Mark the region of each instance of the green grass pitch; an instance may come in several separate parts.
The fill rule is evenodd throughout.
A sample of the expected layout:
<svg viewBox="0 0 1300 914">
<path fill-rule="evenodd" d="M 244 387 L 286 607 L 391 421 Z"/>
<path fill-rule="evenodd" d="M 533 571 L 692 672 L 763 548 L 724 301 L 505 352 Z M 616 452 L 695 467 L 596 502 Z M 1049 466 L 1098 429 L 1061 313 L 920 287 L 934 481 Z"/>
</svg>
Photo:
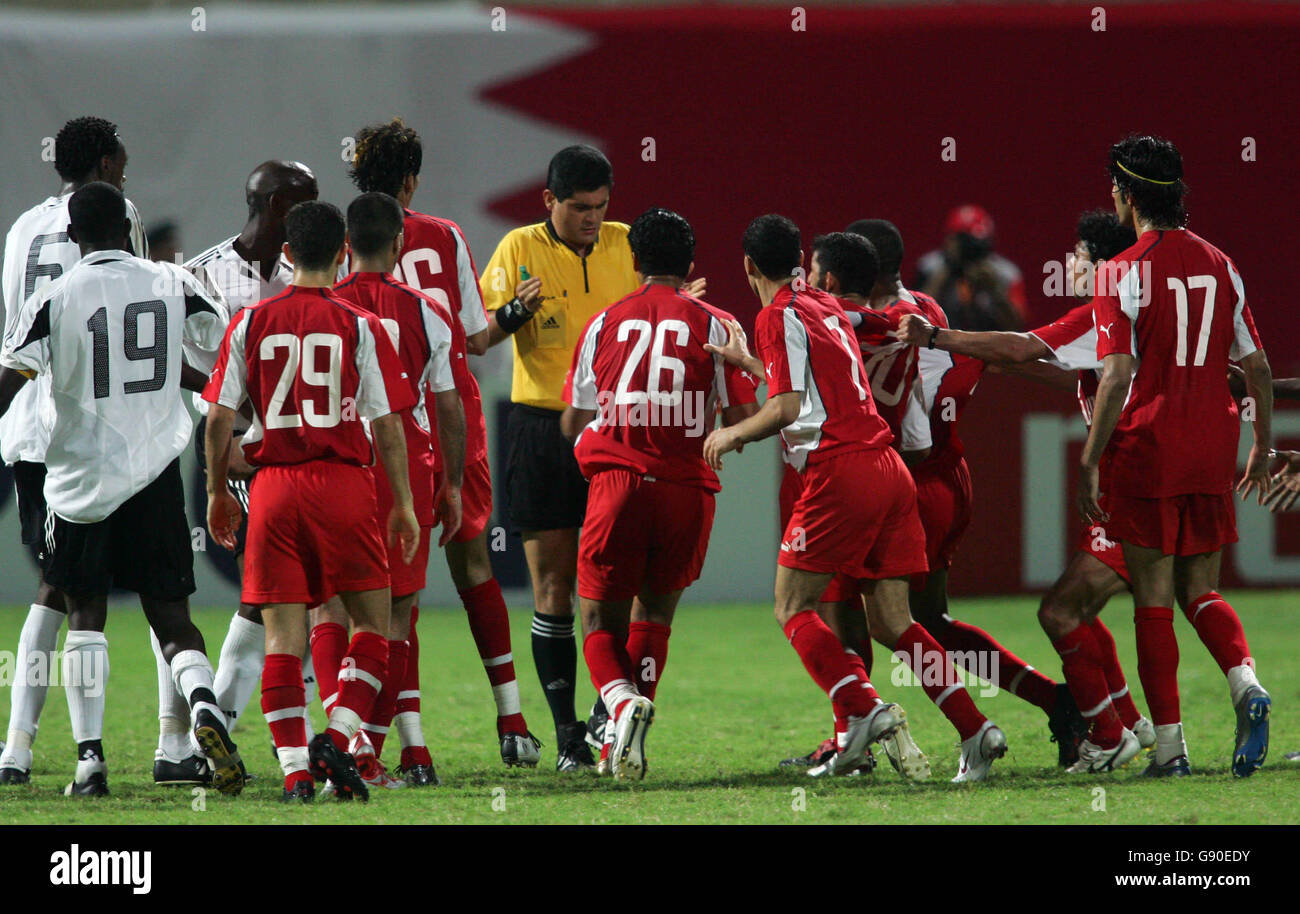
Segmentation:
<svg viewBox="0 0 1300 914">
<path fill-rule="evenodd" d="M 108 630 L 111 660 L 105 739 L 112 797 L 81 802 L 62 797 L 75 757 L 62 689 L 51 689 L 37 746 L 31 785 L 0 790 L 0 822 L 57 824 L 482 823 L 1084 823 L 1097 824 L 1294 823 L 1300 820 L 1300 765 L 1283 758 L 1300 747 L 1300 729 L 1290 711 L 1300 686 L 1293 648 L 1297 592 L 1259 591 L 1227 594 L 1243 618 L 1262 680 L 1274 699 L 1271 754 L 1265 768 L 1247 781 L 1234 780 L 1229 773 L 1234 721 L 1224 678 L 1181 615 L 1176 622 L 1182 653 L 1180 677 L 1185 728 L 1194 776 L 1181 782 L 1137 780 L 1145 756 L 1113 776 L 1067 776 L 1057 768 L 1043 713 L 1006 693 L 976 701 L 1007 733 L 1011 750 L 984 785 L 949 785 L 957 763 L 956 734 L 917 686 L 895 686 L 889 655 L 877 646 L 873 679 L 884 697 L 904 704 L 916 738 L 933 762 L 936 776 L 927 784 L 905 784 L 885 762 L 874 776 L 826 781 L 776 767 L 780 758 L 805 753 L 829 732 L 829 708 L 782 635 L 768 605 L 683 606 L 679 612 L 647 748 L 649 775 L 641 784 L 619 784 L 590 775 L 557 775 L 552 727 L 531 663 L 527 612 L 512 612 L 515 653 L 525 714 L 545 745 L 538 770 L 507 770 L 500 764 L 490 692 L 460 609 L 425 609 L 421 618 L 423 704 L 426 736 L 444 785 L 433 789 L 387 791 L 366 805 L 319 801 L 314 806 L 289 808 L 279 804 L 280 780 L 256 697 L 235 735 L 255 780 L 237 799 L 153 786 L 150 772 L 157 730 L 154 666 L 142 613 L 128 604 L 111 609 Z M 1059 664 L 1036 623 L 1032 598 L 955 600 L 953 614 L 982 626 L 1048 675 L 1059 676 Z M 1132 690 L 1144 709 L 1134 656 L 1130 601 L 1116 598 L 1104 617 L 1115 633 Z M 193 613 L 216 657 L 231 610 L 206 607 Z M 0 647 L 14 649 L 25 611 L 11 606 L 0 611 Z M 594 695 L 580 664 L 580 714 Z M 2 688 L 0 713 L 7 715 L 8 688 Z M 313 715 L 318 729 L 324 722 L 317 702 Z M 386 755 L 396 760 L 396 736 Z"/>
</svg>

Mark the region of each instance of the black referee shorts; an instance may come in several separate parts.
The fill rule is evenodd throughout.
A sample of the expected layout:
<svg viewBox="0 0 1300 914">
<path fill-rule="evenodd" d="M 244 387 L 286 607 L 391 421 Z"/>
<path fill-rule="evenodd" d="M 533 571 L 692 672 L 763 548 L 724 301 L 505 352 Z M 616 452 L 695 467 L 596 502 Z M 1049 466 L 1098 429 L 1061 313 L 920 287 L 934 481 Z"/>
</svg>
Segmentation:
<svg viewBox="0 0 1300 914">
<path fill-rule="evenodd" d="M 509 444 L 506 468 L 506 497 L 510 524 L 518 533 L 581 527 L 585 517 L 588 486 L 579 469 L 571 443 L 560 433 L 560 412 L 518 404 L 513 404 L 507 426 Z"/>
<path fill-rule="evenodd" d="M 105 520 L 91 524 L 72 523 L 51 512 L 47 514 L 42 562 L 46 582 L 80 599 L 107 594 L 116 588 L 134 591 L 142 596 L 166 600 L 181 600 L 195 592 L 191 535 L 186 512 L 179 460 L 175 460 L 151 483 L 122 504 Z"/>
<path fill-rule="evenodd" d="M 239 502 L 243 511 L 243 516 L 235 533 L 236 545 L 233 553 L 237 558 L 245 553 L 250 491 L 253 478 L 237 480 L 227 478 L 227 488 Z M 201 469 L 206 473 L 207 469 L 205 448 L 206 416 L 201 416 L 197 424 L 194 439 L 194 444 L 197 461 Z"/>
</svg>

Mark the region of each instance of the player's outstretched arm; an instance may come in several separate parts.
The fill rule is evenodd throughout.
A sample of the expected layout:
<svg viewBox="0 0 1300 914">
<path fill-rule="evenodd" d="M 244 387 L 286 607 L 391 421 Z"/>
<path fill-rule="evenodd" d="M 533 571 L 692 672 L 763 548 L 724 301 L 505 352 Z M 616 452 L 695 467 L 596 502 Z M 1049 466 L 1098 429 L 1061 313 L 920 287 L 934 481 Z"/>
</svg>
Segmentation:
<svg viewBox="0 0 1300 914">
<path fill-rule="evenodd" d="M 1022 363 L 1050 357 L 1052 352 L 1041 340 L 1029 333 L 1002 331 L 983 332 L 954 330 L 937 327 L 920 315 L 908 314 L 902 317 L 898 332 L 899 338 L 913 346 L 933 348 L 979 359 L 986 362 Z"/>
<path fill-rule="evenodd" d="M 1085 521 L 1092 523 L 1103 523 L 1110 517 L 1101 510 L 1099 503 L 1099 463 L 1119 419 L 1132 382 L 1133 355 L 1113 352 L 1104 358 L 1102 373 L 1095 401 L 1092 425 L 1082 454 L 1078 499 L 1078 507 Z"/>
<path fill-rule="evenodd" d="M 728 452 L 739 449 L 744 444 L 769 437 L 796 420 L 800 411 L 802 392 L 791 391 L 769 397 L 757 413 L 735 425 L 714 430 L 705 441 L 704 457 L 709 466 L 716 470 L 722 468 L 721 458 Z"/>
<path fill-rule="evenodd" d="M 393 497 L 393 504 L 387 523 L 387 533 L 389 546 L 400 542 L 404 562 L 409 565 L 414 558 L 419 543 L 420 529 L 413 507 L 413 498 L 409 483 L 407 450 L 400 414 L 389 413 L 371 421 L 371 427 L 379 457 L 388 478 Z"/>
<path fill-rule="evenodd" d="M 230 492 L 227 486 L 235 411 L 214 402 L 210 407 L 205 431 L 205 453 L 207 466 L 208 526 L 210 534 L 222 546 L 233 551 L 236 547 L 236 533 L 242 514 L 239 503 Z"/>
<path fill-rule="evenodd" d="M 435 403 L 440 451 L 443 459 L 444 482 L 439 495 L 438 512 L 442 522 L 443 531 L 439 541 L 439 546 L 445 546 L 458 531 L 462 521 L 461 490 L 462 486 L 466 440 L 466 424 L 462 400 L 458 391 L 454 389 L 435 394 Z"/>
<path fill-rule="evenodd" d="M 1300 497 L 1300 451 L 1272 451 L 1272 455 L 1283 459 L 1284 463 L 1281 469 L 1271 480 L 1271 487 L 1263 500 L 1263 504 L 1276 514 L 1290 509 Z"/>
<path fill-rule="evenodd" d="M 6 413 L 17 393 L 28 380 L 28 376 L 10 367 L 5 367 L 0 370 L 0 417 Z"/>
<path fill-rule="evenodd" d="M 1251 424 L 1253 441 L 1245 472 L 1237 487 L 1237 491 L 1245 499 L 1252 490 L 1256 492 L 1258 502 L 1262 505 L 1271 484 L 1269 473 L 1270 450 L 1272 437 L 1271 426 L 1274 390 L 1271 369 L 1264 350 L 1259 348 L 1241 360 L 1240 365 L 1244 373 L 1247 396 L 1254 401 L 1254 416 Z"/>
</svg>

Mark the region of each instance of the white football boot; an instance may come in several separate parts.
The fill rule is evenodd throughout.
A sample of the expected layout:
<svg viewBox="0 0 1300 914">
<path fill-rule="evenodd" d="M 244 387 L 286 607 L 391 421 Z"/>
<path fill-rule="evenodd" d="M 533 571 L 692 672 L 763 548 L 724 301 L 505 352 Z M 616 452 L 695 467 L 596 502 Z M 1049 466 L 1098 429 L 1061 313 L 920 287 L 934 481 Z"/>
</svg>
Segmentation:
<svg viewBox="0 0 1300 914">
<path fill-rule="evenodd" d="M 1104 749 L 1087 739 L 1080 742 L 1078 762 L 1066 769 L 1068 773 L 1099 773 L 1116 770 L 1131 761 L 1142 749 L 1138 738 L 1133 731 L 1125 728 L 1122 733 L 1121 739 L 1117 746 L 1109 749 Z"/>
<path fill-rule="evenodd" d="M 988 778 L 993 762 L 1007 754 L 1007 742 L 1004 732 L 990 721 L 986 721 L 977 733 L 961 743 L 961 754 L 958 774 L 952 779 L 952 783 L 960 783 L 984 781 Z"/>
<path fill-rule="evenodd" d="M 644 745 L 647 731 L 654 718 L 654 705 L 649 699 L 639 695 L 627 701 L 617 718 L 614 741 L 609 757 L 610 766 L 614 778 L 622 780 L 644 780 L 647 767 L 644 751 Z"/>
<path fill-rule="evenodd" d="M 910 728 L 905 710 L 895 704 L 893 713 L 902 720 L 894 732 L 881 740 L 881 744 L 892 766 L 906 779 L 916 781 L 928 780 L 932 772 L 929 760 L 917 744 L 910 733 Z"/>
<path fill-rule="evenodd" d="M 881 701 L 865 717 L 849 716 L 844 747 L 833 757 L 827 761 L 825 774 L 837 776 L 849 776 L 864 763 L 868 744 L 891 737 L 900 725 L 904 716 L 898 705 Z"/>
</svg>

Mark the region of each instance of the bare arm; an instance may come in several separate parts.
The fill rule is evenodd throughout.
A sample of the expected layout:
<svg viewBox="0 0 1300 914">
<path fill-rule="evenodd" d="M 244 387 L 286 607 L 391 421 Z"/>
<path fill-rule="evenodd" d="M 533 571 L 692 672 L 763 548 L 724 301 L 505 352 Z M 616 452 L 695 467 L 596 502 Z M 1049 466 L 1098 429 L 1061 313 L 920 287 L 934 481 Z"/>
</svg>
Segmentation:
<svg viewBox="0 0 1300 914">
<path fill-rule="evenodd" d="M 1108 520 L 1108 516 L 1102 512 L 1098 503 L 1099 488 L 1098 475 L 1099 463 L 1121 415 L 1132 381 L 1133 355 L 1114 353 L 1105 357 L 1099 386 L 1094 405 L 1093 420 L 1081 460 L 1079 507 L 1085 520 L 1096 523 Z"/>
<path fill-rule="evenodd" d="M 704 456 L 707 463 L 716 470 L 721 468 L 721 459 L 724 454 L 737 449 L 747 443 L 769 437 L 794 421 L 799 415 L 801 404 L 801 391 L 793 391 L 770 397 L 756 413 L 735 425 L 713 431 L 705 441 Z"/>
<path fill-rule="evenodd" d="M 1029 333 L 1005 331 L 965 331 L 937 328 L 920 315 L 910 314 L 902 316 L 898 333 L 900 339 L 914 346 L 927 347 L 933 342 L 933 348 L 968 356 L 988 362 L 1005 362 L 1014 363 L 1027 362 L 1050 357 L 1052 352 L 1041 340 Z"/>
<path fill-rule="evenodd" d="M 1237 487 L 1237 491 L 1245 498 L 1254 489 L 1261 505 L 1270 486 L 1269 459 L 1272 436 L 1271 426 L 1273 409 L 1274 385 L 1270 366 L 1264 350 L 1258 349 L 1239 362 L 1244 373 L 1247 394 L 1254 402 L 1254 415 L 1252 423 L 1253 443 L 1245 472 Z"/>
<path fill-rule="evenodd" d="M 12 368 L 6 367 L 0 369 L 0 416 L 4 416 L 18 392 L 29 379 L 27 375 Z"/>
<path fill-rule="evenodd" d="M 580 409 L 570 406 L 566 407 L 560 418 L 561 432 L 568 441 L 574 442 L 582 431 L 596 416 L 596 410 Z"/>
<path fill-rule="evenodd" d="M 497 327 L 495 319 L 489 321 L 489 326 L 466 338 L 466 349 L 471 354 L 479 356 L 484 355 L 493 343 L 490 340 L 492 328 Z"/>
<path fill-rule="evenodd" d="M 435 393 L 435 408 L 437 417 L 440 452 L 442 456 L 444 480 L 438 507 L 443 529 L 438 545 L 445 545 L 460 528 L 462 517 L 461 492 L 465 459 L 466 437 L 466 424 L 462 400 L 457 389 Z"/>
<path fill-rule="evenodd" d="M 207 385 L 208 377 L 200 371 L 182 360 L 180 385 L 182 389 L 201 394 Z"/>
<path fill-rule="evenodd" d="M 208 527 L 213 539 L 225 548 L 233 551 L 236 547 L 236 533 L 242 514 L 242 508 L 228 489 L 228 482 L 235 411 L 216 403 L 210 405 L 205 432 L 205 455 L 207 467 Z"/>
<path fill-rule="evenodd" d="M 1017 375 L 1053 388 L 1073 391 L 1077 389 L 1078 379 L 1076 373 L 1060 369 L 1049 363 L 1039 360 L 1017 363 L 990 363 L 987 368 L 992 372 Z"/>
<path fill-rule="evenodd" d="M 393 506 L 388 519 L 388 531 L 389 543 L 400 542 L 404 561 L 408 564 L 412 561 L 418 546 L 420 535 L 419 525 L 413 510 L 413 499 L 409 483 L 407 449 L 400 415 L 391 413 L 372 421 L 371 427 L 379 457 L 388 478 L 393 498 Z"/>
</svg>

